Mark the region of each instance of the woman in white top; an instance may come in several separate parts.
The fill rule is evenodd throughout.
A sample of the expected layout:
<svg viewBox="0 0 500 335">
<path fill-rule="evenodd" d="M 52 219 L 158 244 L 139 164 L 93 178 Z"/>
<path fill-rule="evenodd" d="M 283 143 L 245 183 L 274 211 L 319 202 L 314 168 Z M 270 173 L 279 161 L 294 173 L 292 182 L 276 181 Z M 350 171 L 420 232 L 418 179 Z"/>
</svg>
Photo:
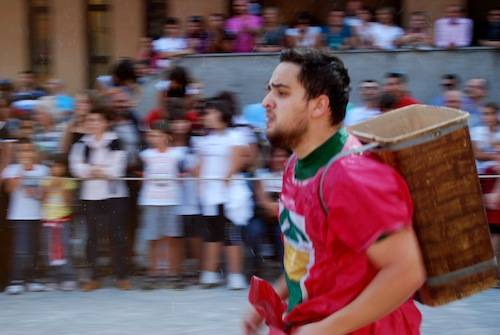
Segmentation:
<svg viewBox="0 0 500 335">
<path fill-rule="evenodd" d="M 113 179 L 125 176 L 127 161 L 126 151 L 122 147 L 117 135 L 113 131 L 108 131 L 109 115 L 105 108 L 94 108 L 89 113 L 86 120 L 88 133 L 73 145 L 69 156 L 70 170 L 74 176 L 86 179 L 82 182 L 80 197 L 83 201 L 83 209 L 86 220 L 88 237 L 87 244 L 87 257 L 91 270 L 91 279 L 83 287 L 83 291 L 91 291 L 98 288 L 96 263 L 97 257 L 97 244 L 99 231 L 98 227 L 105 227 L 111 241 L 115 270 L 118 280 L 117 284 L 118 288 L 126 290 L 130 289 L 130 284 L 127 278 L 127 251 L 126 228 L 128 190 L 124 181 Z"/>
<path fill-rule="evenodd" d="M 230 127 L 233 116 L 233 111 L 227 101 L 222 99 L 212 99 L 206 104 L 204 120 L 205 127 L 209 130 L 209 134 L 197 141 L 197 149 L 200 160 L 199 168 L 200 184 L 200 198 L 202 213 L 205 218 L 206 228 L 204 260 L 200 283 L 206 286 L 214 286 L 220 284 L 221 280 L 218 271 L 222 244 L 226 244 L 228 277 L 228 289 L 242 289 L 246 287 L 246 281 L 242 273 L 242 240 L 241 227 L 227 219 L 224 206 L 228 201 L 228 191 L 229 179 L 235 174 L 239 172 L 245 163 L 246 142 L 244 136 L 236 129 Z"/>
</svg>

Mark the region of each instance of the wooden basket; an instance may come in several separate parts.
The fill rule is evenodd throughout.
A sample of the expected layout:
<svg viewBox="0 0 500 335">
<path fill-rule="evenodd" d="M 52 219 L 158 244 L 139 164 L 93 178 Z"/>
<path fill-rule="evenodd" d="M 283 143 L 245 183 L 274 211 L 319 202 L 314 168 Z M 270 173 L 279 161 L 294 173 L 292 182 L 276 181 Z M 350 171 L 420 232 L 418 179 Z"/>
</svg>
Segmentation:
<svg viewBox="0 0 500 335">
<path fill-rule="evenodd" d="M 492 247 L 471 145 L 467 124 L 468 114 L 454 109 L 433 107 L 421 105 L 414 105 L 390 112 L 379 117 L 350 127 L 349 131 L 364 143 L 378 142 L 382 150 L 375 152 L 383 161 L 396 168 L 407 181 L 414 204 L 414 225 L 421 249 L 427 272 L 427 281 L 418 293 L 420 302 L 433 306 L 441 305 L 471 295 L 495 285 L 496 281 L 496 261 Z"/>
</svg>

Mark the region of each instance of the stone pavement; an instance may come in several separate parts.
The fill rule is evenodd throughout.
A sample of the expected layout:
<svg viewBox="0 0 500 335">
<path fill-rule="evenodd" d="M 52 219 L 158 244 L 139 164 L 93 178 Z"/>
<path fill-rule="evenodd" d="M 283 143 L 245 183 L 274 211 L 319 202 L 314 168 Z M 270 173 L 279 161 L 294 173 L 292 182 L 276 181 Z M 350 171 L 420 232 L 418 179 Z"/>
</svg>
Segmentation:
<svg viewBox="0 0 500 335">
<path fill-rule="evenodd" d="M 165 290 L 143 291 L 137 290 L 126 292 L 119 291 L 112 288 L 106 288 L 91 293 L 75 292 L 56 292 L 28 293 L 18 296 L 8 296 L 0 293 L 0 334 L 5 335 L 127 335 L 177 335 L 190 334 L 203 335 L 240 334 L 239 327 L 240 318 L 246 307 L 246 292 L 233 292 L 220 288 L 209 290 L 193 288 L 183 291 Z M 424 322 L 422 330 L 423 335 L 500 335 L 500 290 L 493 289 L 471 298 L 439 308 L 421 307 L 424 317 Z"/>
</svg>

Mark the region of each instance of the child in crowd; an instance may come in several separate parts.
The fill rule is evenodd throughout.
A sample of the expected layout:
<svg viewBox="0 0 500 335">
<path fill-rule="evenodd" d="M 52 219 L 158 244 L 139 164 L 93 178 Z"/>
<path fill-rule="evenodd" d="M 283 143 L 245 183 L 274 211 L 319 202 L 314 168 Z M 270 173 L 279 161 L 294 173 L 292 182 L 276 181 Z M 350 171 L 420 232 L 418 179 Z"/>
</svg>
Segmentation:
<svg viewBox="0 0 500 335">
<path fill-rule="evenodd" d="M 40 184 L 42 179 L 48 175 L 48 168 L 42 165 L 37 164 L 37 154 L 33 144 L 27 139 L 20 139 L 15 148 L 17 163 L 8 165 L 2 173 L 2 177 L 6 182 L 6 189 L 10 194 L 10 200 L 7 218 L 13 231 L 13 258 L 11 263 L 10 282 L 6 289 L 6 294 L 20 294 L 26 289 L 30 291 L 45 291 L 45 286 L 34 281 L 38 254 L 41 214 L 41 202 L 42 190 Z"/>
<path fill-rule="evenodd" d="M 139 204 L 142 208 L 142 219 L 140 230 L 138 235 L 139 243 L 149 242 L 149 260 L 148 277 L 144 285 L 144 289 L 154 289 L 157 283 L 158 277 L 162 275 L 161 270 L 162 263 L 168 263 L 169 269 L 172 276 L 172 285 L 176 288 L 182 288 L 183 282 L 181 275 L 183 256 L 183 228 L 178 216 L 177 207 L 179 203 L 179 182 L 169 179 L 178 177 L 179 173 L 180 159 L 179 152 L 171 147 L 171 132 L 169 124 L 164 121 L 155 122 L 148 134 L 148 138 L 151 148 L 141 152 L 140 156 L 144 165 L 144 176 L 145 180 L 142 186 L 139 197 Z"/>
<path fill-rule="evenodd" d="M 66 155 L 61 154 L 55 154 L 50 160 L 50 176 L 43 180 L 41 184 L 42 188 L 43 216 L 43 234 L 45 249 L 47 253 L 47 258 L 49 275 L 50 287 L 55 289 L 59 283 L 62 291 L 73 291 L 76 287 L 75 276 L 70 257 L 69 240 L 71 232 L 70 226 L 73 200 L 73 192 L 77 187 L 77 183 L 73 180 L 63 178 L 68 174 Z"/>
</svg>

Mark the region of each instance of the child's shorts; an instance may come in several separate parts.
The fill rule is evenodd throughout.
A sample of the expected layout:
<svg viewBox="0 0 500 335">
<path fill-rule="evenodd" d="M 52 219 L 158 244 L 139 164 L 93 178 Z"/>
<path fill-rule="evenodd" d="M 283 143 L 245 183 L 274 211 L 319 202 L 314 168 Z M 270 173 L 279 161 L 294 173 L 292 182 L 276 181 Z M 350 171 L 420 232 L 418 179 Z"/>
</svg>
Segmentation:
<svg viewBox="0 0 500 335">
<path fill-rule="evenodd" d="M 176 206 L 142 206 L 142 217 L 141 224 L 143 227 L 143 238 L 148 241 L 154 240 L 158 240 L 165 237 L 182 237 L 184 234 L 182 223 L 178 215 Z"/>
</svg>

